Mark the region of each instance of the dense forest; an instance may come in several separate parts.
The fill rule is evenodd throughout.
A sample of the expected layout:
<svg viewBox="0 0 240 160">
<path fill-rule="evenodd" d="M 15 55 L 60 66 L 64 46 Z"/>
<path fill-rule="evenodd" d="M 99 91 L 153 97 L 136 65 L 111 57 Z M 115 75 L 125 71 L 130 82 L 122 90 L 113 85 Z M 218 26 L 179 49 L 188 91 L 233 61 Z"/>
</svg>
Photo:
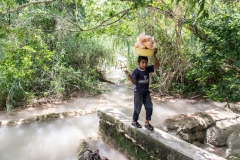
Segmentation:
<svg viewBox="0 0 240 160">
<path fill-rule="evenodd" d="M 21 103 L 30 103 L 35 98 L 52 96 L 62 98 L 66 95 L 76 90 L 92 93 L 101 93 L 98 83 L 106 66 L 117 66 L 116 55 L 124 55 L 127 59 L 127 67 L 131 72 L 136 66 L 136 56 L 134 52 L 134 44 L 138 35 L 143 32 L 154 37 L 158 50 L 157 56 L 160 62 L 160 68 L 152 76 L 153 82 L 150 86 L 152 90 L 161 94 L 202 95 L 212 100 L 233 104 L 240 101 L 240 2 L 235 0 L 118 0 L 21 0 L 0 0 L 0 109 L 9 111 Z"/>
</svg>

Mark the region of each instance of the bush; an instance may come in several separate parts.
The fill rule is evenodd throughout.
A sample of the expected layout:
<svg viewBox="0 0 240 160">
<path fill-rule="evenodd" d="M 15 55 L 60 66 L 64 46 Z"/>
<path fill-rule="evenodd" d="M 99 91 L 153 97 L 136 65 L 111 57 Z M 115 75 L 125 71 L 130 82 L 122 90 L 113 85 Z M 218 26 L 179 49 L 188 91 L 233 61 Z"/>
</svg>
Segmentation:
<svg viewBox="0 0 240 160">
<path fill-rule="evenodd" d="M 198 82 L 198 86 L 201 88 L 202 92 L 206 93 L 207 97 L 210 99 L 218 101 L 236 102 L 240 101 L 240 22 L 239 15 L 218 14 L 214 17 L 210 19 L 203 21 L 201 26 L 203 31 L 205 31 L 205 35 L 198 35 L 201 44 L 201 48 L 200 52 L 191 55 L 191 62 L 195 65 L 188 73 L 188 78 L 194 80 Z"/>
<path fill-rule="evenodd" d="M 0 109 L 7 109 L 9 113 L 20 102 L 26 103 L 31 102 L 31 99 L 35 97 L 48 96 L 54 96 L 63 97 L 66 92 L 70 92 L 76 89 L 89 92 L 99 93 L 100 91 L 97 86 L 99 74 L 98 68 L 103 67 L 103 64 L 107 65 L 106 61 L 113 63 L 114 59 L 113 50 L 108 46 L 103 46 L 102 43 L 103 38 L 87 38 L 89 37 L 82 38 L 77 34 L 65 34 L 61 36 L 57 33 L 45 33 L 40 30 L 27 30 L 22 27 L 10 30 L 9 34 L 0 41 L 2 47 L 0 51 L 1 55 L 0 64 Z M 50 38 L 57 44 L 53 46 L 50 46 L 45 40 Z M 49 49 L 51 47 L 51 52 Z"/>
</svg>

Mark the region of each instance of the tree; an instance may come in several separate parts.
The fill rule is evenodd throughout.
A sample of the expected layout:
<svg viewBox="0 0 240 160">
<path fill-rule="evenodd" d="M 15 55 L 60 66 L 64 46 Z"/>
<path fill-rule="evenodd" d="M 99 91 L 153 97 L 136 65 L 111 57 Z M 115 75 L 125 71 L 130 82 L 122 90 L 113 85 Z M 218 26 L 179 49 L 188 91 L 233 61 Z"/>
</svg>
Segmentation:
<svg viewBox="0 0 240 160">
<path fill-rule="evenodd" d="M 206 37 L 199 36 L 201 47 L 200 52 L 193 53 L 191 57 L 192 62 L 194 65 L 192 69 L 189 73 L 189 78 L 194 79 L 199 83 L 198 85 L 207 96 L 211 99 L 218 101 L 227 101 L 228 103 L 240 101 L 240 36 L 240 21 L 239 14 L 232 15 L 224 13 L 226 14 L 218 14 L 214 16 L 210 19 L 202 21 L 199 25 L 201 26 L 201 30 L 204 30 Z"/>
</svg>

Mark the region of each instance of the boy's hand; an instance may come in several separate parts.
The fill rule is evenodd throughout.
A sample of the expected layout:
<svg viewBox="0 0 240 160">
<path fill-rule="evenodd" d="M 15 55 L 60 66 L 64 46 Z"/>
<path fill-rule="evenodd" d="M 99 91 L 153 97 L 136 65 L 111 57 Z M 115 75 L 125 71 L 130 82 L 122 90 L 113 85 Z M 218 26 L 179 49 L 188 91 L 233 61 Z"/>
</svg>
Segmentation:
<svg viewBox="0 0 240 160">
<path fill-rule="evenodd" d="M 124 70 L 125 74 L 127 75 L 129 80 L 134 84 L 136 84 L 136 81 L 131 75 L 128 71 L 129 70 Z"/>
<path fill-rule="evenodd" d="M 126 70 L 124 71 L 127 76 L 130 76 L 130 72 L 129 74 L 128 70 Z"/>
</svg>

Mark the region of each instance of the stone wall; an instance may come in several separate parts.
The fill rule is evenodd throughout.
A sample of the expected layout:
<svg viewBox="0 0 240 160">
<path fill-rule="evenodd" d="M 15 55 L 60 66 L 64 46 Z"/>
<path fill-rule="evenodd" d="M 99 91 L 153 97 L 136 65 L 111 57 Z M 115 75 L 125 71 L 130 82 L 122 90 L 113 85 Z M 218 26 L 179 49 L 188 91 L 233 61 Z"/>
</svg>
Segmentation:
<svg viewBox="0 0 240 160">
<path fill-rule="evenodd" d="M 189 160 L 193 159 L 198 160 L 223 160 L 225 159 L 214 154 L 208 152 L 198 147 L 186 142 L 165 132 L 155 128 L 154 131 L 150 131 L 144 128 L 136 128 L 131 125 L 131 118 L 122 113 L 117 110 L 111 109 L 98 109 L 98 115 L 100 119 L 99 131 L 103 140 L 127 156 L 130 160 L 138 160 L 142 159 L 151 160 L 151 159 L 158 160 Z"/>
</svg>

